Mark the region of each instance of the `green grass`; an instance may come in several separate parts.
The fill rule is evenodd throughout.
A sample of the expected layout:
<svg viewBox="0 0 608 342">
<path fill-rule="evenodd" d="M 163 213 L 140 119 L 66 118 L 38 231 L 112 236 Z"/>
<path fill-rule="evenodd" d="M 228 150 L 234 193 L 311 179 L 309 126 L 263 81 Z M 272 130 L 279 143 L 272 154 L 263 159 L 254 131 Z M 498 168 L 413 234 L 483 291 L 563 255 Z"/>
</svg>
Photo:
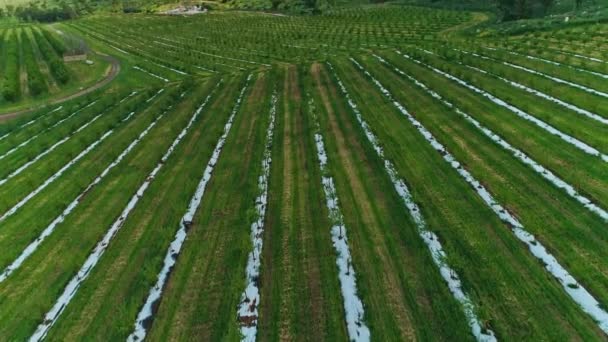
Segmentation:
<svg viewBox="0 0 608 342">
<path fill-rule="evenodd" d="M 67 137 L 71 138 L 0 187 L 0 214 L 4 213 L 110 129 L 114 133 L 0 224 L 0 273 L 146 128 L 166 110 L 165 114 L 133 150 L 81 199 L 77 207 L 15 272 L 0 285 L 0 341 L 27 340 L 185 125 L 221 78 L 222 84 L 150 185 L 50 331 L 47 340 L 124 340 L 132 331 L 137 316 L 162 267 L 166 253 L 249 73 L 253 75 L 186 239 L 147 328 L 149 340 L 240 340 L 237 309 L 245 284 L 247 258 L 252 249 L 251 229 L 273 93 L 278 95 L 260 273 L 258 340 L 349 340 L 332 231 L 313 134 L 322 134 L 328 158 L 327 173 L 333 177 L 346 229 L 359 296 L 373 341 L 423 340 L 462 341 L 475 339 L 461 305 L 446 283 L 408 210 L 386 171 L 384 157 L 392 163 L 445 252 L 445 261 L 457 274 L 483 329 L 493 330 L 499 340 L 604 340 L 606 335 L 472 188 L 394 105 L 402 104 L 592 295 L 605 311 L 608 306 L 607 223 L 496 143 L 452 108 L 443 104 L 389 65 L 416 79 L 569 184 L 603 209 L 608 209 L 608 172 L 604 161 L 586 153 L 484 97 L 398 54 L 395 50 L 406 52 L 424 63 L 457 76 L 603 152 L 608 152 L 608 127 L 599 122 L 464 65 L 477 67 L 608 118 L 608 99 L 502 64 L 509 62 L 608 93 L 605 78 L 578 69 L 607 74 L 606 23 L 561 25 L 537 29 L 525 22 L 495 27 L 487 13 L 416 6 L 400 2 L 373 5 L 362 2 L 337 6 L 316 16 L 282 15 L 223 9 L 191 17 L 102 12 L 67 22 L 46 25 L 0 22 L 0 88 L 15 93 L 14 103 L 0 99 L 0 112 L 33 107 L 33 111 L 0 124 L 1 179 Z M 109 67 L 105 54 L 120 60 L 121 71 L 114 81 L 88 95 L 58 104 L 50 102 L 100 81 Z M 56 64 L 70 38 L 82 38 L 93 52 L 91 67 L 82 62 Z M 382 146 L 383 157 L 378 155 L 355 116 L 354 103 Z M 388 89 L 395 99 L 389 98 L 348 58 L 353 57 Z M 510 54 L 506 50 L 562 63 L 558 65 Z M 454 48 L 492 56 L 493 61 L 457 52 Z M 338 83 L 338 76 L 355 102 L 349 104 Z M 80 132 L 74 132 L 101 113 L 105 114 Z M 152 101 L 146 101 L 161 88 L 167 89 Z M 555 11 L 563 12 L 568 5 L 561 1 Z M 373 54 L 381 55 L 390 65 L 380 62 Z M 138 94 L 118 103 L 134 90 Z M 121 122 L 133 110 L 137 114 Z"/>
</svg>

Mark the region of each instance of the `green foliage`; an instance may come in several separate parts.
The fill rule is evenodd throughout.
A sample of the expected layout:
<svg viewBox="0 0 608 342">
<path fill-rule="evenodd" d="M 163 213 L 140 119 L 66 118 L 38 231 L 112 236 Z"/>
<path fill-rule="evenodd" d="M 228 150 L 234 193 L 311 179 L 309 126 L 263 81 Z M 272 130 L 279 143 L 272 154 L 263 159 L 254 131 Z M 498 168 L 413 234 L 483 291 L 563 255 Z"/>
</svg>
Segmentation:
<svg viewBox="0 0 608 342">
<path fill-rule="evenodd" d="M 34 53 L 33 44 L 26 32 L 27 31 L 22 29 L 20 34 L 23 59 L 27 72 L 28 87 L 32 96 L 37 96 L 44 93 L 48 90 Z"/>
<path fill-rule="evenodd" d="M 64 54 L 65 53 L 67 49 L 64 43 L 53 34 L 47 29 L 42 29 L 41 31 L 44 36 L 49 43 L 50 43 L 53 48 L 60 56 Z"/>
<path fill-rule="evenodd" d="M 64 84 L 68 82 L 70 77 L 67 68 L 66 68 L 62 58 L 58 56 L 56 52 L 51 45 L 39 30 L 35 29 L 33 31 L 36 41 L 41 52 L 48 65 L 53 76 L 59 83 Z"/>
<path fill-rule="evenodd" d="M 12 34 L 9 33 L 10 36 L 5 39 L 4 45 L 2 50 L 3 54 L 4 67 L 2 89 L 2 96 L 6 101 L 13 102 L 19 99 L 21 95 L 20 86 L 20 81 L 19 77 L 20 71 L 19 44 L 18 42 L 17 31 L 13 30 Z"/>
</svg>

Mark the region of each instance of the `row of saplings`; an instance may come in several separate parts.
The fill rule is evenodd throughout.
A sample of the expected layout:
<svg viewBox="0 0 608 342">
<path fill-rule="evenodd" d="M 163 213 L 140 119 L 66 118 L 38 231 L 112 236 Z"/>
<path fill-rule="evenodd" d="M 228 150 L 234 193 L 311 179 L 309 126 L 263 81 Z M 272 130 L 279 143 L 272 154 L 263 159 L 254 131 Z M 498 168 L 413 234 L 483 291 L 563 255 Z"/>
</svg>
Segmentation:
<svg viewBox="0 0 608 342">
<path fill-rule="evenodd" d="M 48 87 L 46 79 L 41 71 L 32 40 L 23 28 L 17 36 L 16 31 L 9 38 L 4 41 L 5 54 L 4 71 L 4 76 L 1 93 L 4 100 L 10 102 L 15 102 L 21 98 L 21 81 L 20 70 L 24 66 L 27 74 L 27 83 L 30 95 L 34 97 L 48 92 Z M 36 29 L 32 29 L 32 33 L 41 56 L 48 66 L 49 71 L 56 82 L 60 85 L 66 84 L 70 78 L 70 74 L 64 63 L 62 58 L 65 48 L 62 43 L 46 30 L 41 31 Z"/>
</svg>

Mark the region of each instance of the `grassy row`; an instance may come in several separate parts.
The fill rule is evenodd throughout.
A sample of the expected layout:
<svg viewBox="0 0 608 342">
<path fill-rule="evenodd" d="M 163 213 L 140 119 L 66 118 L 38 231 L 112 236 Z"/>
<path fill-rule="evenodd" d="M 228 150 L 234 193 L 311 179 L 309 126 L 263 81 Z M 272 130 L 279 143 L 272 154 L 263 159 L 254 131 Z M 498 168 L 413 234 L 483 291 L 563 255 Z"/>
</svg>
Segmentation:
<svg viewBox="0 0 608 342">
<path fill-rule="evenodd" d="M 184 211 L 210 157 L 216 141 L 221 134 L 231 108 L 225 105 L 235 100 L 243 78 L 227 80 L 179 146 L 151 185 L 111 244 L 108 250 L 54 328 L 49 332 L 52 339 L 69 340 L 92 339 L 124 339 L 131 333 L 135 319 L 162 265 L 166 249 L 172 240 Z M 152 137 L 146 149 L 154 149 L 152 161 L 143 171 L 149 172 L 165 149 L 182 128 L 205 97 L 198 91 L 179 109 L 179 117 L 171 131 L 164 130 L 163 147 L 156 146 L 156 138 Z M 99 223 L 99 229 L 105 232 L 112 220 Z M 135 188 L 131 186 L 123 198 L 133 195 Z M 100 200 L 113 201 L 111 193 Z M 206 92 L 215 84 L 205 85 Z M 137 268 L 142 272 L 131 272 Z M 137 156 L 132 161 L 139 160 Z"/>
<path fill-rule="evenodd" d="M 468 340 L 472 338 L 461 309 L 448 290 L 436 269 L 425 245 L 419 236 L 413 223 L 384 170 L 383 162 L 378 158 L 355 121 L 330 74 L 323 65 L 316 64 L 311 68 L 312 80 L 310 88 L 316 101 L 329 159 L 330 171 L 334 177 L 348 233 L 349 243 L 357 276 L 357 284 L 361 298 L 365 306 L 365 319 L 369 326 L 374 339 L 400 341 L 409 339 L 432 340 Z"/>
<path fill-rule="evenodd" d="M 44 93 L 48 92 L 48 86 L 44 76 L 43 76 L 35 54 L 33 44 L 25 28 L 20 31 L 20 42 L 23 53 L 22 55 L 24 64 L 27 71 L 27 84 L 31 95 L 35 97 Z"/>
<path fill-rule="evenodd" d="M 430 70 L 413 63 L 394 53 L 381 54 L 394 65 L 406 71 L 421 81 L 480 122 L 541 164 L 566 181 L 574 185 L 577 190 L 604 207 L 608 207 L 608 185 L 601 180 L 607 178 L 605 163 L 597 158 L 587 155 L 559 138 L 545 132 L 532 123 L 517 117 L 509 111 L 484 99 L 484 98 Z M 528 105 L 536 107 L 536 102 Z M 572 120 L 572 126 L 578 121 Z"/>
<path fill-rule="evenodd" d="M 535 235 L 571 273 L 578 280 L 602 303 L 608 303 L 606 280 L 608 270 L 602 262 L 606 257 L 608 235 L 605 229 L 605 223 L 602 219 L 587 211 L 577 202 L 555 188 L 531 169 L 519 162 L 483 135 L 454 112 L 436 102 L 422 110 L 418 109 L 420 99 L 425 97 L 432 103 L 430 96 L 425 94 L 410 83 L 400 79 L 386 68 L 370 61 L 366 65 L 377 75 L 383 75 L 383 82 L 407 108 L 415 109 L 418 118 L 434 135 L 448 147 L 459 161 L 494 195 L 498 202 L 505 204 L 509 211 L 518 217 L 527 230 Z"/>
<path fill-rule="evenodd" d="M 35 136 L 42 137 L 51 134 L 54 129 L 58 129 L 81 117 L 85 116 L 92 111 L 99 113 L 103 109 L 111 107 L 129 95 L 132 91 L 125 89 L 121 89 L 114 92 L 110 92 L 100 91 L 90 95 L 59 105 L 52 106 L 35 112 L 22 119 L 11 120 L 4 125 L 0 125 L 0 131 L 3 127 L 9 135 L 0 141 L 0 154 L 3 154 L 12 149 L 20 145 Z M 70 117 L 73 113 L 77 113 L 74 116 Z"/>
<path fill-rule="evenodd" d="M 10 173 L 28 162 L 32 161 L 41 153 L 45 151 L 64 138 L 75 134 L 78 129 L 89 122 L 95 117 L 101 113 L 106 112 L 115 107 L 114 104 L 118 102 L 116 97 L 110 95 L 103 100 L 76 113 L 73 117 L 67 117 L 80 109 L 70 113 L 66 116 L 66 120 L 53 127 L 50 125 L 38 134 L 34 134 L 28 137 L 25 133 L 17 135 L 7 140 L 0 150 L 4 153 L 12 152 L 2 159 L 4 163 L 0 168 L 0 177 L 4 178 Z M 17 139 L 23 137 L 23 139 Z"/>
<path fill-rule="evenodd" d="M 334 64 L 372 129 L 383 143 L 386 156 L 391 159 L 410 188 L 414 199 L 420 207 L 430 229 L 437 234 L 447 254 L 449 263 L 460 276 L 465 290 L 477 306 L 478 315 L 485 326 L 493 330 L 498 338 L 535 339 L 556 339 L 574 337 L 597 339 L 603 336 L 593 321 L 581 312 L 575 304 L 567 299 L 560 285 L 548 277 L 542 267 L 517 240 L 512 233 L 482 201 L 477 195 L 424 139 L 416 129 L 376 90 L 370 80 L 366 78 L 348 61 L 337 60 Z M 408 96 L 408 104 L 415 116 L 438 111 L 437 104 L 426 96 Z M 414 88 L 400 88 L 399 94 L 414 94 Z"/>
<path fill-rule="evenodd" d="M 28 168 L 26 172 L 21 173 L 11 179 L 0 188 L 1 193 L 5 195 L 0 196 L 0 211 L 4 212 L 29 193 L 40 185 L 48 178 L 59 170 L 88 146 L 99 139 L 107 132 L 113 129 L 119 130 L 125 127 L 130 121 L 122 122 L 123 119 L 128 117 L 130 113 L 136 112 L 136 115 L 147 106 L 145 94 L 141 95 L 116 107 L 105 114 L 98 120 L 94 123 L 78 133 L 76 135 Z"/>
<path fill-rule="evenodd" d="M 522 84 L 565 101 L 608 118 L 608 99 L 597 95 L 588 93 L 580 89 L 565 84 L 561 84 L 542 76 L 533 74 L 502 64 L 503 59 L 492 61 L 450 50 L 438 49 L 437 52 L 450 62 L 460 62 L 480 68 L 508 79 Z M 552 75 L 551 70 L 546 67 L 548 65 L 554 68 L 563 68 L 568 74 L 575 74 L 593 81 L 605 82 L 604 78 L 571 69 L 564 66 L 552 66 L 549 64 L 540 62 L 531 69 L 547 74 Z M 512 62 L 512 55 L 504 56 L 507 62 Z M 544 102 L 550 107 L 555 105 L 548 102 Z M 475 73 L 472 69 L 467 69 L 469 73 Z M 479 54 L 484 55 L 485 49 Z M 475 51 L 472 48 L 467 51 Z"/>
<path fill-rule="evenodd" d="M 265 131 L 268 121 L 270 97 L 274 83 L 273 75 L 260 74 L 251 86 L 251 92 L 246 96 L 223 151 L 198 213 L 196 222 L 192 227 L 188 238 L 158 310 L 158 314 L 148 338 L 152 341 L 161 341 L 181 339 L 222 340 L 238 340 L 240 334 L 236 319 L 236 309 L 245 281 L 244 273 L 248 254 L 251 248 L 249 227 L 253 220 L 254 201 L 258 191 L 257 178 L 264 149 Z"/>
<path fill-rule="evenodd" d="M 204 85 L 189 94 L 193 96 L 175 106 L 117 168 L 113 169 L 109 175 L 83 199 L 81 204 L 62 224 L 27 262 L 4 283 L 0 287 L 1 296 L 7 299 L 0 310 L 0 315 L 7 318 L 0 334 L 11 339 L 24 339 L 29 336 L 62 291 L 67 282 L 73 277 L 97 241 L 107 230 L 152 168 L 159 162 L 164 150 L 183 127 L 193 111 L 201 92 L 205 92 Z M 68 180 L 83 178 L 83 185 L 87 184 L 103 169 L 161 113 L 168 104 L 177 100 L 179 91 L 165 96 L 173 96 L 172 100 L 159 107 L 155 104 L 147 111 L 138 116 L 109 141 L 105 143 L 79 167 L 66 176 L 66 181 L 45 193 L 46 201 L 50 202 L 67 197 L 69 201 L 82 191 L 82 187 L 73 186 Z M 53 279 L 52 286 L 45 287 L 44 291 L 36 291 L 36 296 L 30 296 L 31 289 L 40 288 L 41 284 L 47 283 L 49 279 Z M 34 237 L 37 232 L 31 231 L 29 235 Z M 32 211 L 24 211 L 21 216 Z"/>
<path fill-rule="evenodd" d="M 65 84 L 70 80 L 70 75 L 63 61 L 63 60 L 50 43 L 42 32 L 36 27 L 33 31 L 34 36 L 42 55 L 46 62 L 49 66 L 51 72 L 55 80 L 61 84 Z"/>
<path fill-rule="evenodd" d="M 3 74 L 2 87 L 2 98 L 7 101 L 13 102 L 19 99 L 21 95 L 20 82 L 20 64 L 21 62 L 19 50 L 19 43 L 17 34 L 17 30 L 14 29 L 5 34 L 3 49 L 3 61 L 4 66 L 2 76 Z"/>
<path fill-rule="evenodd" d="M 342 302 L 330 233 L 331 224 L 328 218 L 320 181 L 320 174 L 313 137 L 314 125 L 306 114 L 302 87 L 307 69 L 298 70 L 294 65 L 282 69 L 279 81 L 279 94 L 269 189 L 267 216 L 265 225 L 260 284 L 261 300 L 259 307 L 259 339 L 263 341 L 293 339 L 303 336 L 316 340 L 346 340 L 347 336 Z"/>
<path fill-rule="evenodd" d="M 15 215 L 11 216 L 0 224 L 0 244 L 5 252 L 0 259 L 0 264 L 3 269 L 18 256 L 28 243 L 34 240 L 46 226 L 56 218 L 68 205 L 79 194 L 95 179 L 140 132 L 158 115 L 160 110 L 168 105 L 171 94 L 167 94 L 167 99 L 159 99 L 159 103 L 146 109 L 142 108 L 142 115 L 117 129 L 113 136 L 101 144 L 85 158 L 77 163 L 62 176 L 32 199 L 22 208 Z"/>
<path fill-rule="evenodd" d="M 488 92 L 567 134 L 573 136 L 605 153 L 608 149 L 608 126 L 600 124 L 596 121 L 568 110 L 554 103 L 536 96 L 502 81 L 498 81 L 493 77 L 465 67 L 425 53 L 418 53 L 415 58 L 464 80 L 471 84 Z M 608 101 L 602 101 L 598 96 L 588 96 L 582 106 L 591 110 L 601 109 L 602 104 L 608 105 Z M 492 70 L 489 66 L 493 63 L 482 63 L 476 61 L 470 64 L 477 65 L 482 69 Z M 577 90 L 567 89 L 568 91 L 582 98 Z M 561 94 L 552 94 L 561 99 Z M 513 73 L 509 72 L 507 77 L 511 78 Z M 517 82 L 521 78 L 515 78 Z M 536 86 L 533 82 L 530 86 Z M 523 76 L 530 79 L 530 76 Z M 541 87 L 540 91 L 545 90 Z"/>
</svg>

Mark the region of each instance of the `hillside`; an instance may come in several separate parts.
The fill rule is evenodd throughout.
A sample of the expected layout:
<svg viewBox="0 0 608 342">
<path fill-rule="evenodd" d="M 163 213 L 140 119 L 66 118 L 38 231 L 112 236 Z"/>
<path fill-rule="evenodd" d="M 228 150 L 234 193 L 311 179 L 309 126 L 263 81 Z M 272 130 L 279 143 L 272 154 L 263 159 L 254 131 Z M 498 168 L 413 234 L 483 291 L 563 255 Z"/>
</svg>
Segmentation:
<svg viewBox="0 0 608 342">
<path fill-rule="evenodd" d="M 243 341 L 397 341 L 606 341 L 608 331 L 608 22 L 594 18 L 588 3 L 574 11 L 561 1 L 538 17 L 507 21 L 499 8 L 473 0 L 465 2 L 415 0 L 416 4 L 347 2 L 333 3 L 297 1 L 205 3 L 205 9 L 168 12 L 175 4 L 135 1 L 82 3 L 76 14 L 69 8 L 34 9 L 0 23 L 0 341 Z M 36 23 L 27 13 L 50 23 Z"/>
</svg>

